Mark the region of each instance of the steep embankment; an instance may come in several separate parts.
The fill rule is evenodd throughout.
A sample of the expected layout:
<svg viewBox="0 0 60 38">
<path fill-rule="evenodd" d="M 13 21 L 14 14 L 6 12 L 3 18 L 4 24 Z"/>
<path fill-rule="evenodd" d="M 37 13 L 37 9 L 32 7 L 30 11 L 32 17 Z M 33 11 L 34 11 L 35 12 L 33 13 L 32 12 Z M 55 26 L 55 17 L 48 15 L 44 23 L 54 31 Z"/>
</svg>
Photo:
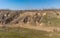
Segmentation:
<svg viewBox="0 0 60 38">
<path fill-rule="evenodd" d="M 18 10 L 20 11 L 14 10 L 0 10 L 0 24 L 2 24 L 4 26 L 19 27 L 19 26 L 25 28 L 26 28 L 39 30 L 50 31 L 60 31 L 59 28 L 60 30 L 60 28 L 57 27 L 60 27 L 60 10 L 53 10 L 55 9 L 51 10 L 47 9 L 49 10 Z"/>
</svg>

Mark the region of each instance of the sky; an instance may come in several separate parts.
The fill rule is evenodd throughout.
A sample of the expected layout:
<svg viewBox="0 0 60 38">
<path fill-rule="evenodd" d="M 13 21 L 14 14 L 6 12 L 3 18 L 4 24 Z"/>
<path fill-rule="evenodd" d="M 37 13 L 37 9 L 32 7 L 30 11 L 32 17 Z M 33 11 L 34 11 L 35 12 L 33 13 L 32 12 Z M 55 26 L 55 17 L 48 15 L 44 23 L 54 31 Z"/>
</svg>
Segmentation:
<svg viewBox="0 0 60 38">
<path fill-rule="evenodd" d="M 24 10 L 37 9 L 42 9 L 55 8 L 60 8 L 60 0 L 0 0 L 0 9 L 6 9 L 19 10 Z"/>
</svg>

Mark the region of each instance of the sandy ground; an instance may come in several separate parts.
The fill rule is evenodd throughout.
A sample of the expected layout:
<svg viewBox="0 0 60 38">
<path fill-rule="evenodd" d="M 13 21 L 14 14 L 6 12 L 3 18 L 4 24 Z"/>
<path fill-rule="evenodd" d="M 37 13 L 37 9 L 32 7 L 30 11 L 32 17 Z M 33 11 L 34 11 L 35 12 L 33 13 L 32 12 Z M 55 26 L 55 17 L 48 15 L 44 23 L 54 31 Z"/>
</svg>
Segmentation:
<svg viewBox="0 0 60 38">
<path fill-rule="evenodd" d="M 31 29 L 40 30 L 50 32 L 60 32 L 60 28 L 58 27 L 49 27 L 51 26 L 48 27 L 43 25 L 39 25 L 35 26 L 28 24 L 11 24 L 13 25 L 10 24 L 9 26 L 9 24 L 5 26 L 10 27 L 19 27 Z M 0 26 L 1 27 L 2 27 L 1 23 Z"/>
<path fill-rule="evenodd" d="M 20 25 L 20 27 L 31 29 L 40 30 L 50 32 L 60 32 L 60 28 L 58 27 L 52 27 L 48 26 L 50 27 L 43 26 L 39 26 L 41 25 L 37 26 L 27 25 L 29 24 L 25 25 Z"/>
</svg>

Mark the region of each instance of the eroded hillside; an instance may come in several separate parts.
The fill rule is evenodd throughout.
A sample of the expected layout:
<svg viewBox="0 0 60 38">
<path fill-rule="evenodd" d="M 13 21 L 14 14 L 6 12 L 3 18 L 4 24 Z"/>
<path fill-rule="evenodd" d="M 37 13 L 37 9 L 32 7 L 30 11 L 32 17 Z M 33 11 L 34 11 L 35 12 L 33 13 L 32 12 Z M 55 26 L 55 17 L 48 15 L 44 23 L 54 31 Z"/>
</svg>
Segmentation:
<svg viewBox="0 0 60 38">
<path fill-rule="evenodd" d="M 42 25 L 53 26 L 59 26 L 60 24 L 60 10 L 58 9 L 47 9 L 49 10 L 46 9 L 44 10 L 0 10 L 0 24 L 4 24 L 2 25 L 7 24 L 26 24 L 37 25 L 41 25 L 44 24 Z"/>
</svg>

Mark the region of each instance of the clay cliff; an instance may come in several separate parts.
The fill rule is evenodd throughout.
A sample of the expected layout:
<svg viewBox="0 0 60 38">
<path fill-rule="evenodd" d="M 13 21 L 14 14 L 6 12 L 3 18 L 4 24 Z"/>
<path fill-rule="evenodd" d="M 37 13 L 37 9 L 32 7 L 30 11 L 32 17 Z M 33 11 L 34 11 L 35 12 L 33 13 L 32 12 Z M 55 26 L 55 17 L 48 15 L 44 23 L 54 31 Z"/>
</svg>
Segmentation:
<svg viewBox="0 0 60 38">
<path fill-rule="evenodd" d="M 34 25 L 44 23 L 47 24 L 55 23 L 51 21 L 54 19 L 60 19 L 60 9 L 45 9 L 43 10 L 0 10 L 0 24 L 17 24 L 21 23 L 28 24 L 36 24 Z"/>
</svg>

